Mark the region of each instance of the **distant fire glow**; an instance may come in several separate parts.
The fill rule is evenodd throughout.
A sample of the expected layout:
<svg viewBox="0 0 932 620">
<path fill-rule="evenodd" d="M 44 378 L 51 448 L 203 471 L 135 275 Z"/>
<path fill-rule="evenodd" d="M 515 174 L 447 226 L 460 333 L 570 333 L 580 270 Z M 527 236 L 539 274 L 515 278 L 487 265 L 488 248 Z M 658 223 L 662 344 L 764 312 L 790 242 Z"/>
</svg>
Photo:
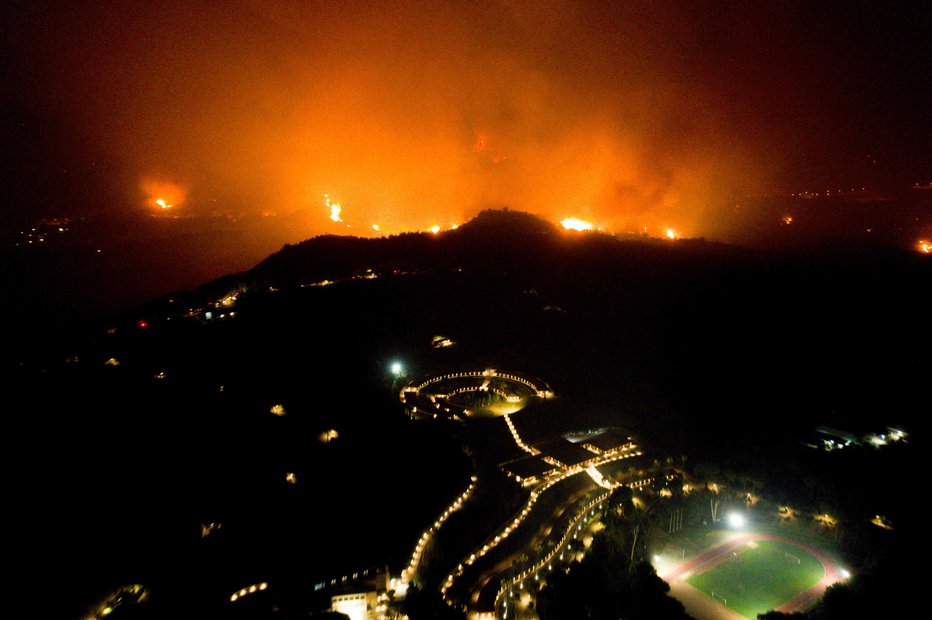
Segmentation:
<svg viewBox="0 0 932 620">
<path fill-rule="evenodd" d="M 678 238 L 678 234 L 675 230 L 671 228 L 667 228 L 665 231 L 665 234 L 668 239 L 674 240 Z"/>
<path fill-rule="evenodd" d="M 782 218 L 783 223 L 786 225 L 790 225 L 793 221 L 793 217 L 789 215 L 787 215 Z"/>
<path fill-rule="evenodd" d="M 380 232 L 380 226 L 377 224 L 373 224 L 372 227 L 373 230 L 377 232 Z"/>
<path fill-rule="evenodd" d="M 932 241 L 920 240 L 918 243 L 918 247 L 921 252 L 928 254 L 932 253 Z"/>
<path fill-rule="evenodd" d="M 440 232 L 440 227 L 439 225 L 435 225 L 430 228 L 430 232 L 434 234 L 436 234 Z"/>
<path fill-rule="evenodd" d="M 340 216 L 342 209 L 341 205 L 339 203 L 331 201 L 329 194 L 325 194 L 324 197 L 325 201 L 325 205 L 329 208 L 330 212 L 329 218 L 334 222 L 338 222 L 338 223 L 343 221 Z"/>
<path fill-rule="evenodd" d="M 567 230 L 586 231 L 593 229 L 593 224 L 587 221 L 574 217 L 566 218 L 561 221 L 561 225 Z"/>
<path fill-rule="evenodd" d="M 150 179 L 144 179 L 141 183 L 141 188 L 143 192 L 147 197 L 146 204 L 158 213 L 162 213 L 173 211 L 180 205 L 184 203 L 187 195 L 187 189 L 182 185 L 169 181 Z"/>
</svg>

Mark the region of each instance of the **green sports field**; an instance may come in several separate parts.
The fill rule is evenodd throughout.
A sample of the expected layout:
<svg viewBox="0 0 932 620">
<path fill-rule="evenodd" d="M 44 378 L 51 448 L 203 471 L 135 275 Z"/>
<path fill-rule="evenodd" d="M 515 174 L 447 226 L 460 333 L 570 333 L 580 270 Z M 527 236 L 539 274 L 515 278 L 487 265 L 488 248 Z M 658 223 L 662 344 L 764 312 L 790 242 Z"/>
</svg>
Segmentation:
<svg viewBox="0 0 932 620">
<path fill-rule="evenodd" d="M 758 614 L 773 609 L 797 596 L 817 583 L 824 576 L 824 568 L 819 560 L 799 547 L 778 541 L 759 540 L 754 543 L 756 547 L 744 546 L 735 559 L 730 559 L 707 571 L 692 575 L 686 582 L 744 617 L 755 619 Z"/>
</svg>

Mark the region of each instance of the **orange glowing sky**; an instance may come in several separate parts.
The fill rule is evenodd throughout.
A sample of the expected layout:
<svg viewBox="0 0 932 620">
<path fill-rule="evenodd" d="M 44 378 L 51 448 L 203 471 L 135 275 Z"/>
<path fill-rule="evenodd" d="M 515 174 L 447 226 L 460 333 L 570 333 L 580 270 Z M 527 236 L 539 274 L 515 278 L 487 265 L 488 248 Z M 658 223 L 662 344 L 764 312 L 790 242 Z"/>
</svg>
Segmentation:
<svg viewBox="0 0 932 620">
<path fill-rule="evenodd" d="M 61 196 L 96 196 L 93 209 L 150 210 L 158 198 L 171 204 L 170 217 L 264 218 L 255 237 L 264 250 L 322 233 L 374 235 L 462 223 L 485 207 L 507 207 L 541 214 L 555 223 L 574 216 L 607 231 L 644 231 L 661 237 L 668 226 L 683 236 L 722 237 L 732 225 L 724 215 L 738 197 L 791 183 L 802 186 L 846 165 L 832 154 L 846 149 L 860 163 L 873 136 L 852 131 L 864 117 L 844 95 L 893 66 L 908 68 L 921 54 L 908 40 L 903 49 L 864 39 L 876 26 L 850 31 L 853 43 L 831 36 L 846 18 L 791 2 L 798 12 L 739 3 L 591 3 L 566 1 L 461 3 L 197 2 L 168 0 L 136 6 L 97 1 L 73 6 L 25 6 L 12 12 L 5 46 L 10 56 L 13 107 L 29 128 L 41 126 L 56 149 L 38 150 L 25 165 L 54 170 L 63 189 L 42 204 L 68 201 Z M 917 133 L 909 110 L 892 110 L 908 135 Z M 334 220 L 325 195 L 342 207 Z"/>
<path fill-rule="evenodd" d="M 142 177 L 157 173 L 184 185 L 191 194 L 184 211 L 195 213 L 263 211 L 266 215 L 305 214 L 299 236 L 338 231 L 374 235 L 373 223 L 384 233 L 460 223 L 484 207 L 506 206 L 536 212 L 556 221 L 568 215 L 583 217 L 608 230 L 657 228 L 672 222 L 694 228 L 735 187 L 761 184 L 760 170 L 748 174 L 746 143 L 723 129 L 725 111 L 711 93 L 704 93 L 685 116 L 682 101 L 694 98 L 695 81 L 674 81 L 661 69 L 677 62 L 650 48 L 653 32 L 634 30 L 624 33 L 632 49 L 604 57 L 613 37 L 590 31 L 583 15 L 565 14 L 556 4 L 546 15 L 505 4 L 488 14 L 456 10 L 373 9 L 366 19 L 348 19 L 339 9 L 262 8 L 245 3 L 221 21 L 230 23 L 206 34 L 194 25 L 174 24 L 170 41 L 159 35 L 165 28 L 144 34 L 137 53 L 148 61 L 148 69 L 130 77 L 129 89 L 107 101 L 113 125 L 130 126 L 139 118 L 148 121 L 136 131 L 113 131 L 121 159 L 133 161 Z M 325 194 L 341 204 L 341 222 L 331 221 Z M 237 21 L 260 17 L 261 28 L 251 31 Z M 580 57 L 564 67 L 560 60 L 570 50 Z M 613 79 L 594 87 L 602 72 L 611 72 Z M 516 34 L 525 45 L 514 45 L 507 34 Z"/>
</svg>

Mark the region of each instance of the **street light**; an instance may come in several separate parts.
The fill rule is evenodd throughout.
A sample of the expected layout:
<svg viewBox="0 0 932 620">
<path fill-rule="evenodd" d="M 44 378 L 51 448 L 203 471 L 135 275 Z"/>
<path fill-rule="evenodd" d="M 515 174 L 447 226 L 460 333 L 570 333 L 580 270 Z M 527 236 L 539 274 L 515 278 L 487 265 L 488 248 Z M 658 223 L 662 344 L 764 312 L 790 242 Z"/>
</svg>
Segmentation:
<svg viewBox="0 0 932 620">
<path fill-rule="evenodd" d="M 396 361 L 391 364 L 390 369 L 393 375 L 397 377 L 402 375 L 404 371 L 403 365 L 400 362 Z"/>
<path fill-rule="evenodd" d="M 729 526 L 736 529 L 742 529 L 746 524 L 746 517 L 742 514 L 737 512 L 733 512 L 728 514 L 727 519 Z"/>
</svg>

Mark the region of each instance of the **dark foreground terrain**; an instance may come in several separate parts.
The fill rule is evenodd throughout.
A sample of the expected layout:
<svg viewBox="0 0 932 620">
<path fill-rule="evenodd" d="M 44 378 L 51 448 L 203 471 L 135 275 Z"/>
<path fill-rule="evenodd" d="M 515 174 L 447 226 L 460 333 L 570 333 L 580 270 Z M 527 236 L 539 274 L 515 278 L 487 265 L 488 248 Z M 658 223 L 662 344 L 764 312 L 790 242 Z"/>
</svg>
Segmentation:
<svg viewBox="0 0 932 620">
<path fill-rule="evenodd" d="M 780 478 L 781 454 L 797 476 L 799 440 L 820 423 L 861 433 L 897 425 L 922 439 L 932 344 L 927 322 L 931 262 L 926 257 L 888 248 L 839 244 L 819 251 L 759 252 L 700 241 L 664 241 L 559 233 L 530 215 L 487 211 L 455 232 L 371 240 L 323 237 L 285 248 L 248 272 L 220 279 L 193 292 L 174 294 L 33 350 L 18 348 L 5 360 L 4 372 L 12 379 L 9 438 L 21 456 L 6 455 L 16 535 L 30 551 L 15 559 L 29 590 L 53 592 L 40 606 L 71 618 L 102 593 L 124 583 L 144 583 L 153 590 L 152 608 L 223 616 L 230 593 L 247 584 L 278 579 L 296 609 L 309 582 L 374 565 L 400 570 L 422 529 L 468 484 L 471 467 L 456 426 L 419 424 L 405 418 L 396 393 L 408 378 L 449 368 L 514 368 L 546 379 L 559 398 L 538 408 L 528 433 L 542 438 L 573 429 L 615 425 L 626 427 L 659 457 L 688 455 L 691 462 L 727 462 Z M 869 510 L 876 492 L 888 512 L 909 519 L 898 482 L 884 488 L 891 466 L 873 469 L 869 462 L 857 468 L 860 479 L 842 479 L 856 510 Z M 456 341 L 453 347 L 433 349 L 436 334 Z M 908 457 L 893 468 L 908 478 Z M 223 524 L 202 538 L 202 525 Z M 338 435 L 327 443 L 320 436 L 331 429 Z"/>
</svg>

